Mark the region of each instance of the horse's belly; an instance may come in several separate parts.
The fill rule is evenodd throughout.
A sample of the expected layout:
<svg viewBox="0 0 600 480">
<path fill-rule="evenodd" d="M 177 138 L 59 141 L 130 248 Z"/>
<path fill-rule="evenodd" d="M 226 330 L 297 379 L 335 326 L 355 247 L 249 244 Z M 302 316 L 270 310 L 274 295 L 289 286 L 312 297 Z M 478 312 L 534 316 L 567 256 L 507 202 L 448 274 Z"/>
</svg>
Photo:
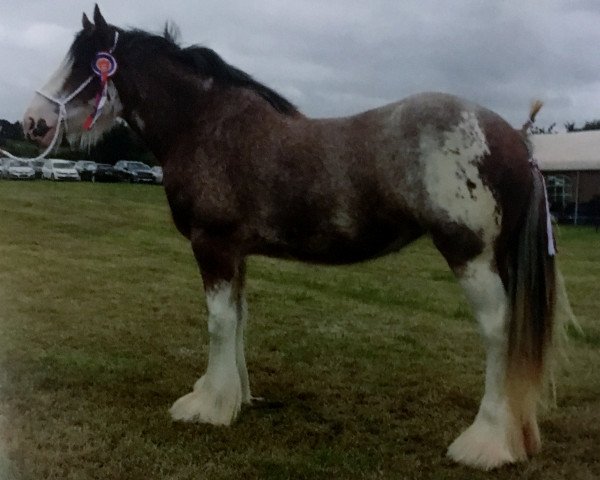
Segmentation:
<svg viewBox="0 0 600 480">
<path fill-rule="evenodd" d="M 372 225 L 367 225 L 352 234 L 338 231 L 322 231 L 304 232 L 304 234 L 289 235 L 282 241 L 269 246 L 260 253 L 272 256 L 294 258 L 302 261 L 325 264 L 346 264 L 359 262 L 375 258 L 398 250 L 421 236 L 425 232 L 413 221 L 398 221 L 397 223 Z"/>
</svg>

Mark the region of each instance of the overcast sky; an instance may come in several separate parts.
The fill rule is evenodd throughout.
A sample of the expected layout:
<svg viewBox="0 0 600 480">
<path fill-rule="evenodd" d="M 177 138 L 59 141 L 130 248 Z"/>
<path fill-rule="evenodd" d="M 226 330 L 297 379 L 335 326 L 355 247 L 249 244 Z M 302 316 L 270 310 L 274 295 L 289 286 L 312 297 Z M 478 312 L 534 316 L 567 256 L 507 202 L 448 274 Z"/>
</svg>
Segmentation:
<svg viewBox="0 0 600 480">
<path fill-rule="evenodd" d="M 540 98 L 546 103 L 538 118 L 539 127 L 571 121 L 581 124 L 587 120 L 600 118 L 600 1 L 596 0 L 452 0 L 123 0 L 104 0 L 98 4 L 108 22 L 121 27 L 136 27 L 155 32 L 161 31 L 166 20 L 174 21 L 180 27 L 182 44 L 200 44 L 213 48 L 230 63 L 244 70 L 287 97 L 309 116 L 344 116 L 379 106 L 421 91 L 442 91 L 466 97 L 498 112 L 514 125 L 519 126 L 525 121 L 531 99 Z M 0 0 L 0 118 L 19 121 L 35 89 L 41 86 L 62 60 L 75 34 L 81 27 L 81 16 L 84 9 L 91 18 L 94 3 L 80 0 Z"/>
</svg>

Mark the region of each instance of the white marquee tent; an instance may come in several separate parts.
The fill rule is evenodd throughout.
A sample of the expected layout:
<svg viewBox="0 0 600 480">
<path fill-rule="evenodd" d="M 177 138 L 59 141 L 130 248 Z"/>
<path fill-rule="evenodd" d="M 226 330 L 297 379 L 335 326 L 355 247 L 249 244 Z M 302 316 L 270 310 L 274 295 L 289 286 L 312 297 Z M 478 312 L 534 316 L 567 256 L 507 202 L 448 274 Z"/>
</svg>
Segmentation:
<svg viewBox="0 0 600 480">
<path fill-rule="evenodd" d="M 597 203 L 597 198 L 600 198 L 600 130 L 554 134 L 533 135 L 531 139 L 534 150 L 534 156 L 546 177 L 550 198 L 564 207 L 569 203 L 574 204 L 574 210 L 571 215 L 573 223 L 578 223 L 581 218 L 580 211 L 580 205 L 593 201 Z"/>
<path fill-rule="evenodd" d="M 534 155 L 543 171 L 572 171 L 593 170 L 600 171 L 600 130 L 554 134 L 533 135 L 531 138 L 534 146 Z"/>
</svg>

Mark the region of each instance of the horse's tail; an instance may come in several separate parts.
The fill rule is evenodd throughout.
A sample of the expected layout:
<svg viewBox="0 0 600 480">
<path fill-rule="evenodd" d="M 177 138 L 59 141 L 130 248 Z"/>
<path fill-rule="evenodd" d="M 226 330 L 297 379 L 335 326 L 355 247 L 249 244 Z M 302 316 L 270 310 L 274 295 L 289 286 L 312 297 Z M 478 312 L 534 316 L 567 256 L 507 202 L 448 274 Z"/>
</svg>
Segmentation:
<svg viewBox="0 0 600 480">
<path fill-rule="evenodd" d="M 530 128 L 535 122 L 535 118 L 541 109 L 543 105 L 543 101 L 537 99 L 532 102 L 528 119 L 521 127 L 521 133 L 525 136 L 527 135 Z"/>
<path fill-rule="evenodd" d="M 510 298 L 506 379 L 507 391 L 513 412 L 522 425 L 526 425 L 530 416 L 536 409 L 537 403 L 552 372 L 554 352 L 566 324 L 565 320 L 574 320 L 562 278 L 556 264 L 554 238 L 547 205 L 546 191 L 543 177 L 535 162 L 531 161 L 532 185 L 528 206 L 511 254 L 511 269 L 508 289 Z M 530 118 L 531 123 L 542 104 L 536 102 L 532 107 Z"/>
<path fill-rule="evenodd" d="M 508 291 L 510 298 L 505 379 L 506 392 L 516 429 L 512 430 L 518 436 L 513 439 L 515 445 L 525 445 L 523 454 L 530 455 L 537 453 L 541 445 L 536 418 L 538 403 L 542 397 L 547 378 L 551 378 L 552 350 L 556 331 L 557 269 L 554 256 L 549 254 L 549 242 L 553 241 L 552 234 L 548 235 L 546 202 L 542 174 L 536 167 L 532 167 L 533 186 L 528 205 L 515 245 L 510 255 L 512 268 L 509 277 Z"/>
<path fill-rule="evenodd" d="M 557 284 L 557 274 L 554 256 L 549 254 L 549 243 L 553 240 L 547 229 L 547 212 L 543 180 L 537 167 L 532 167 L 533 186 L 528 207 L 513 254 L 509 290 L 511 305 L 508 338 L 507 367 L 507 384 L 511 389 L 517 388 L 517 398 L 524 399 L 527 390 L 536 397 L 528 400 L 535 401 L 549 369 L 549 357 L 556 326 L 555 320 Z M 534 390 L 529 389 L 533 384 Z"/>
<path fill-rule="evenodd" d="M 529 158 L 533 158 L 533 147 L 530 136 L 530 130 L 534 123 L 537 115 L 543 106 L 543 102 L 538 99 L 532 102 L 529 113 L 528 120 L 524 123 L 519 131 L 528 151 Z"/>
</svg>

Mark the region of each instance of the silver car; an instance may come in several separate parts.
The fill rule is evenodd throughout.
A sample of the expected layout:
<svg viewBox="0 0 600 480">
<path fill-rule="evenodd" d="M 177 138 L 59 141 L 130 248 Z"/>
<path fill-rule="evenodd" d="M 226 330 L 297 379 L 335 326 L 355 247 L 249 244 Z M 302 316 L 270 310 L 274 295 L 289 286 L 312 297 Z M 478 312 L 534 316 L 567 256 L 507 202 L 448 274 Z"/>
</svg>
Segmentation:
<svg viewBox="0 0 600 480">
<path fill-rule="evenodd" d="M 80 160 L 75 163 L 75 168 L 79 174 L 81 180 L 86 180 L 91 181 L 96 171 L 97 166 L 96 162 L 89 160 Z"/>
<path fill-rule="evenodd" d="M 2 177 L 9 179 L 29 179 L 31 180 L 35 178 L 35 172 L 31 165 L 29 161 L 25 160 L 15 159 L 10 159 L 5 165 L 3 161 L 2 170 Z"/>
<path fill-rule="evenodd" d="M 162 167 L 159 166 L 155 166 L 151 168 L 151 171 L 155 178 L 155 183 L 158 184 L 162 184 L 163 180 L 163 172 Z"/>
</svg>

